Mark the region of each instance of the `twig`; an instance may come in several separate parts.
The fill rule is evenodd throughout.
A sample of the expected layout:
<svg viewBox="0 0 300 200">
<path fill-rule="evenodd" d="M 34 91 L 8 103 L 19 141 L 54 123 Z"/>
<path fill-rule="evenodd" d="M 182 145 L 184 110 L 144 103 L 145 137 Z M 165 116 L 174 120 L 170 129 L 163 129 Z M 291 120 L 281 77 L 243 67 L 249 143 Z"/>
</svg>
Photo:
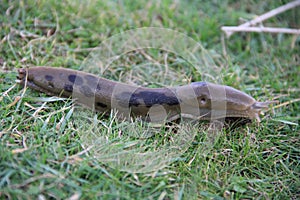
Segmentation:
<svg viewBox="0 0 300 200">
<path fill-rule="evenodd" d="M 226 33 L 227 37 L 229 35 L 228 33 L 239 32 L 261 32 L 278 33 L 284 33 L 291 34 L 300 35 L 300 29 L 281 28 L 265 27 L 249 27 L 231 26 L 225 26 L 221 28 Z"/>
<path fill-rule="evenodd" d="M 268 12 L 250 21 L 240 25 L 240 27 L 254 26 L 255 25 L 265 20 L 275 16 L 281 13 L 286 11 L 287 10 L 294 8 L 298 6 L 300 6 L 300 0 L 295 0 L 297 1 L 294 1 L 279 7 Z"/>
<path fill-rule="evenodd" d="M 253 26 L 280 13 L 284 12 L 287 10 L 300 6 L 300 0 L 296 0 L 296 1 L 291 2 L 279 7 L 268 12 L 262 15 L 261 15 L 250 21 L 240 25 L 235 28 L 239 28 L 237 30 L 242 27 L 246 27 Z M 231 28 L 228 29 L 228 27 L 224 26 L 220 28 L 226 33 L 226 35 L 228 38 L 236 31 Z M 245 29 L 248 30 L 250 29 Z M 258 32 L 257 30 L 256 32 Z"/>
</svg>

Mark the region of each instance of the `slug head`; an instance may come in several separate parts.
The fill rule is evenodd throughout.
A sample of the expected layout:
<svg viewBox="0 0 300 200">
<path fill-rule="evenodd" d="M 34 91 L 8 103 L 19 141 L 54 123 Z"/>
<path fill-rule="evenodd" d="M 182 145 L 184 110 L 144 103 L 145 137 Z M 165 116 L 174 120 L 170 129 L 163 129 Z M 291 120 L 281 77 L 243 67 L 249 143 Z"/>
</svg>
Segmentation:
<svg viewBox="0 0 300 200">
<path fill-rule="evenodd" d="M 260 121 L 259 117 L 261 110 L 266 109 L 270 103 L 274 103 L 274 101 L 264 102 L 257 102 L 254 98 L 247 94 L 243 92 L 228 86 L 221 85 L 205 82 L 196 82 L 191 84 L 196 94 L 198 101 L 200 110 L 206 109 L 211 111 L 210 115 L 211 119 L 216 118 L 244 118 L 257 119 L 255 120 Z"/>
</svg>

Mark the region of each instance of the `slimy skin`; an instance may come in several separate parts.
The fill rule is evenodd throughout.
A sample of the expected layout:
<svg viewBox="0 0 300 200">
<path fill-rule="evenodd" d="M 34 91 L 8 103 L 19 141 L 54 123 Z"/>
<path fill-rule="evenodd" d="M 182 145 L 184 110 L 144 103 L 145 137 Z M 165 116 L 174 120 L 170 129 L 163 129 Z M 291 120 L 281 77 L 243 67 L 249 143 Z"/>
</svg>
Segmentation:
<svg viewBox="0 0 300 200">
<path fill-rule="evenodd" d="M 162 88 L 147 88 L 134 86 L 106 79 L 84 72 L 64 68 L 44 67 L 34 67 L 30 68 L 23 68 L 18 70 L 18 82 L 22 85 L 47 94 L 51 95 L 74 98 L 79 103 L 101 112 L 109 113 L 111 109 L 117 110 L 119 114 L 128 117 L 140 117 L 147 121 L 161 121 L 163 120 L 172 121 L 182 117 L 203 120 L 226 118 L 226 117 L 235 118 L 246 118 L 259 120 L 259 115 L 261 110 L 268 107 L 271 102 L 258 102 L 252 97 L 240 91 L 228 86 L 214 84 L 207 82 L 195 82 L 188 85 Z"/>
</svg>

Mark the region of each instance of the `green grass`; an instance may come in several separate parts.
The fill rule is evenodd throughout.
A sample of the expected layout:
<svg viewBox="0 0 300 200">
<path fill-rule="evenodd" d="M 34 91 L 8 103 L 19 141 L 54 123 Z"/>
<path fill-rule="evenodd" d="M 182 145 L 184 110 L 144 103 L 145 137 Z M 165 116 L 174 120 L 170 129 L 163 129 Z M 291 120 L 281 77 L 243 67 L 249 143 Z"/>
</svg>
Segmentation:
<svg viewBox="0 0 300 200">
<path fill-rule="evenodd" d="M 286 1 L 216 1 L 181 1 L 141 1 L 133 3 L 126 2 L 76 1 L 9 1 L 4 0 L 0 4 L 0 172 L 0 199 L 93 199 L 97 198 L 106 199 L 298 199 L 300 191 L 300 140 L 299 117 L 300 105 L 299 101 L 300 75 L 300 39 L 290 35 L 259 33 L 236 33 L 222 45 L 220 26 L 225 25 L 238 25 L 240 17 L 247 20 L 286 3 Z M 81 106 L 74 106 L 70 100 L 49 97 L 29 89 L 25 91 L 15 83 L 18 68 L 40 65 L 78 69 L 89 54 L 89 50 L 114 35 L 130 29 L 149 26 L 169 28 L 183 33 L 202 44 L 219 67 L 223 83 L 244 91 L 261 101 L 273 99 L 279 100 L 278 106 L 268 111 L 260 124 L 254 122 L 235 129 L 223 130 L 211 144 L 204 124 L 180 124 L 178 128 L 180 134 L 174 134 L 174 129 L 166 127 L 156 128 L 138 121 L 124 122 L 115 119 L 113 115 L 106 117 L 85 111 L 81 112 Z M 200 79 L 202 75 L 181 57 L 173 53 L 149 49 L 126 53 L 112 64 L 110 69 L 103 72 L 103 76 L 110 79 L 151 87 L 182 84 Z M 175 148 L 181 141 L 178 135 L 186 133 L 189 144 L 183 149 L 177 150 L 180 156 L 173 156 L 174 162 L 159 161 L 158 166 L 163 167 L 150 172 L 138 173 L 124 171 L 112 161 L 94 158 L 84 151 L 93 140 L 83 134 L 89 131 L 102 138 L 101 142 L 108 141 L 110 146 L 98 144 L 102 148 L 99 154 L 107 155 L 127 152 L 129 157 L 138 151 L 152 151 L 154 158 L 165 152 L 165 147 Z M 293 9 L 265 22 L 265 26 L 300 28 L 300 9 Z M 151 166 L 150 162 L 145 165 Z"/>
</svg>

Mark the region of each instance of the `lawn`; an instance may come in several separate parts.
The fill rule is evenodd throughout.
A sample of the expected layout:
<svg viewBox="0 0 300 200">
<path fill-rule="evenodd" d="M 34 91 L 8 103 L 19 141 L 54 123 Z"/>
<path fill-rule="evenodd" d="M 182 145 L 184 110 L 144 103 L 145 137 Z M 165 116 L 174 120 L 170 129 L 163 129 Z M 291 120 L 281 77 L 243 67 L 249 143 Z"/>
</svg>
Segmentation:
<svg viewBox="0 0 300 200">
<path fill-rule="evenodd" d="M 11 1 L 5 0 L 0 2 L 0 195 L 1 199 L 212 199 L 299 199 L 300 189 L 300 98 L 300 37 L 284 34 L 254 33 L 236 33 L 226 39 L 220 26 L 235 26 L 282 5 L 288 1 L 246 1 L 220 0 L 210 1 L 91 1 L 19 0 Z M 24 89 L 15 82 L 18 69 L 33 66 L 63 67 L 91 72 L 112 80 L 148 87 L 157 87 L 183 85 L 195 81 L 208 80 L 231 86 L 249 94 L 259 101 L 277 100 L 278 102 L 265 111 L 260 124 L 255 121 L 242 126 L 227 127 L 213 133 L 208 130 L 208 122 L 188 122 L 160 125 L 142 122 L 138 120 L 126 121 L 119 120 L 113 112 L 108 116 L 92 112 L 68 99 L 49 96 L 30 89 Z M 300 28 L 300 12 L 299 7 L 281 14 L 264 22 L 264 26 Z M 130 30 L 147 30 L 141 38 L 132 36 Z M 152 45 L 157 48 L 148 48 L 147 34 L 155 33 Z M 101 68 L 88 68 L 96 62 Z M 137 44 L 144 48 L 131 49 Z M 201 44 L 196 50 L 191 47 Z M 153 27 L 146 29 L 136 28 Z"/>
</svg>

